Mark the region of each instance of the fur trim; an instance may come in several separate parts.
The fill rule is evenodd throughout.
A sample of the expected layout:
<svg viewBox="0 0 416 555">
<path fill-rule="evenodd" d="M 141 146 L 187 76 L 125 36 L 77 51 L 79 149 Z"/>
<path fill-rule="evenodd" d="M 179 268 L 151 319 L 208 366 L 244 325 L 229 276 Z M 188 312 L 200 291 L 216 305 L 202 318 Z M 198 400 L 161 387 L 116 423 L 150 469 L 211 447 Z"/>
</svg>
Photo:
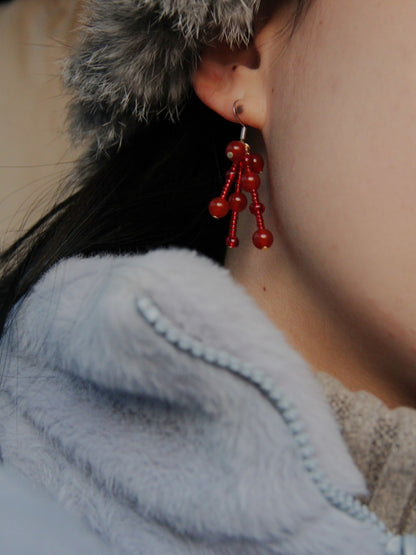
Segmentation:
<svg viewBox="0 0 416 555">
<path fill-rule="evenodd" d="M 77 139 L 90 135 L 94 137 L 99 150 L 122 143 L 123 139 L 138 122 L 146 122 L 151 118 L 164 115 L 176 120 L 188 92 L 192 74 L 196 67 L 202 47 L 217 38 L 225 40 L 231 45 L 246 44 L 252 36 L 253 17 L 261 0 L 89 0 L 78 46 L 64 66 L 64 82 L 73 95 L 70 111 L 72 136 Z"/>
<path fill-rule="evenodd" d="M 0 393 L 0 441 L 5 462 L 15 465 L 34 482 L 43 484 L 62 504 L 83 518 L 111 545 L 113 553 L 137 555 L 329 555 L 384 555 L 387 537 L 369 516 L 361 518 L 359 503 L 345 504 L 343 491 L 363 495 L 364 482 L 351 459 L 316 380 L 306 364 L 240 286 L 236 285 L 226 270 L 191 252 L 172 249 L 156 251 L 140 256 L 67 259 L 50 270 L 17 307 L 2 342 L 0 373 L 4 376 Z M 291 401 L 282 412 L 276 411 L 253 381 L 242 379 L 225 367 L 227 357 L 231 366 L 241 360 L 255 371 L 266 389 L 268 384 L 282 392 L 281 400 Z M 153 300 L 157 319 L 138 311 L 138 300 Z M 220 363 L 216 356 L 219 351 L 226 355 Z"/>
</svg>

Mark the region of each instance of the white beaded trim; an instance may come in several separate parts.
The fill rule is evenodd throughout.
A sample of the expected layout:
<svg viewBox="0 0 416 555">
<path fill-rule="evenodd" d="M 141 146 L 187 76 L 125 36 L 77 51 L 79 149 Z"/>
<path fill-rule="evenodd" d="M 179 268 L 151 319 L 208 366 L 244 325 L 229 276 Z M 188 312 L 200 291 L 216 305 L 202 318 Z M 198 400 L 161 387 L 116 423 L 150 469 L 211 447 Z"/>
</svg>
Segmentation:
<svg viewBox="0 0 416 555">
<path fill-rule="evenodd" d="M 305 470 L 326 500 L 335 508 L 362 522 L 369 522 L 377 527 L 385 534 L 383 543 L 394 536 L 387 531 L 384 523 L 364 505 L 349 494 L 333 485 L 321 470 L 304 423 L 301 419 L 293 403 L 275 385 L 272 379 L 257 371 L 250 365 L 225 352 L 206 346 L 200 341 L 193 338 L 186 334 L 164 316 L 151 298 L 147 296 L 142 296 L 137 299 L 138 311 L 157 333 L 178 349 L 210 364 L 225 369 L 255 386 L 278 412 L 282 418 L 295 441 Z"/>
</svg>

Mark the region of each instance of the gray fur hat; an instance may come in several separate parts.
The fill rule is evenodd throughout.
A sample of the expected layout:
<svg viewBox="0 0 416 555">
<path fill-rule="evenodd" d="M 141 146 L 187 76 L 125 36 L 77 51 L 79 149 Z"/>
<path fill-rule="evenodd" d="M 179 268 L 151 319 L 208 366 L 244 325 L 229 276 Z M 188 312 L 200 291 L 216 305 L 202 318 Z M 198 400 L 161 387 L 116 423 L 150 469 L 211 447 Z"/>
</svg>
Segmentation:
<svg viewBox="0 0 416 555">
<path fill-rule="evenodd" d="M 191 76 L 197 65 L 202 48 L 215 39 L 222 39 L 232 46 L 248 43 L 252 35 L 253 19 L 261 0 L 88 0 L 79 42 L 64 68 L 64 82 L 73 95 L 70 109 L 71 131 L 76 139 L 89 137 L 95 140 L 98 150 L 122 143 L 124 137 L 139 123 L 161 115 L 176 119 L 190 88 Z"/>
</svg>

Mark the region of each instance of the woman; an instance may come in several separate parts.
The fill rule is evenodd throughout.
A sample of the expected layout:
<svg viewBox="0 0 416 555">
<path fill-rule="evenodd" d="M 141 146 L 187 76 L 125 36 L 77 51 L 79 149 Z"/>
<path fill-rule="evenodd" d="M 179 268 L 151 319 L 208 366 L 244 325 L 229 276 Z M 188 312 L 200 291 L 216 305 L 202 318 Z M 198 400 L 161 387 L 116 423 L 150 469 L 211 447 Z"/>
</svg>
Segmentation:
<svg viewBox="0 0 416 555">
<path fill-rule="evenodd" d="M 2 457 L 47 488 L 66 506 L 85 518 L 114 551 L 125 553 L 251 553 L 259 554 L 414 553 L 414 482 L 414 388 L 415 364 L 412 237 L 416 235 L 411 211 L 416 173 L 411 154 L 416 107 L 413 98 L 416 89 L 415 6 L 413 2 L 305 1 L 292 2 L 223 0 L 210 5 L 202 1 L 99 1 L 90 3 L 82 41 L 65 68 L 66 83 L 75 95 L 71 110 L 73 134 L 88 141 L 89 148 L 70 179 L 73 192 L 3 256 L 2 300 L 3 334 Z M 232 248 L 224 255 L 228 221 L 210 219 L 206 205 L 216 217 L 232 203 L 224 183 L 248 190 L 254 211 L 232 212 L 227 242 Z M 228 160 L 220 151 L 240 133 L 236 121 L 251 128 L 243 145 L 227 149 Z M 257 151 L 268 161 L 257 192 L 260 159 L 249 157 Z M 229 272 L 188 250 L 195 250 L 225 265 Z M 256 222 L 265 243 L 251 244 Z M 347 443 L 341 438 L 330 402 Z M 196 96 L 186 96 L 192 83 Z M 16 442 L 16 421 L 22 431 Z"/>
</svg>

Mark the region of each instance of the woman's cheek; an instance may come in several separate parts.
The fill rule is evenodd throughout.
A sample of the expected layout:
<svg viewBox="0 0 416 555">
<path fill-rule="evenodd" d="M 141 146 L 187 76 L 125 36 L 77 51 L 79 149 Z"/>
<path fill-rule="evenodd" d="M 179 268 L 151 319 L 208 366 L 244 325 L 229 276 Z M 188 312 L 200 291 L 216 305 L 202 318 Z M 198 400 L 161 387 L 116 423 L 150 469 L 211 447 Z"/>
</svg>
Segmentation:
<svg viewBox="0 0 416 555">
<path fill-rule="evenodd" d="M 328 296 L 345 309 L 361 315 L 370 325 L 401 338 L 411 348 L 415 346 L 416 302 L 416 159 L 413 152 L 416 139 L 416 34 L 405 36 L 405 45 L 401 45 L 403 29 L 392 32 L 388 9 L 384 10 L 385 20 L 378 20 L 378 27 L 372 24 L 379 14 L 374 7 L 341 0 L 325 12 L 312 10 L 287 52 L 286 59 L 281 58 L 269 105 L 272 115 L 265 137 L 269 157 L 274 209 L 279 218 L 283 244 L 313 285 L 326 291 Z M 404 57 L 403 52 L 411 52 L 408 42 L 414 42 L 414 52 Z"/>
</svg>

